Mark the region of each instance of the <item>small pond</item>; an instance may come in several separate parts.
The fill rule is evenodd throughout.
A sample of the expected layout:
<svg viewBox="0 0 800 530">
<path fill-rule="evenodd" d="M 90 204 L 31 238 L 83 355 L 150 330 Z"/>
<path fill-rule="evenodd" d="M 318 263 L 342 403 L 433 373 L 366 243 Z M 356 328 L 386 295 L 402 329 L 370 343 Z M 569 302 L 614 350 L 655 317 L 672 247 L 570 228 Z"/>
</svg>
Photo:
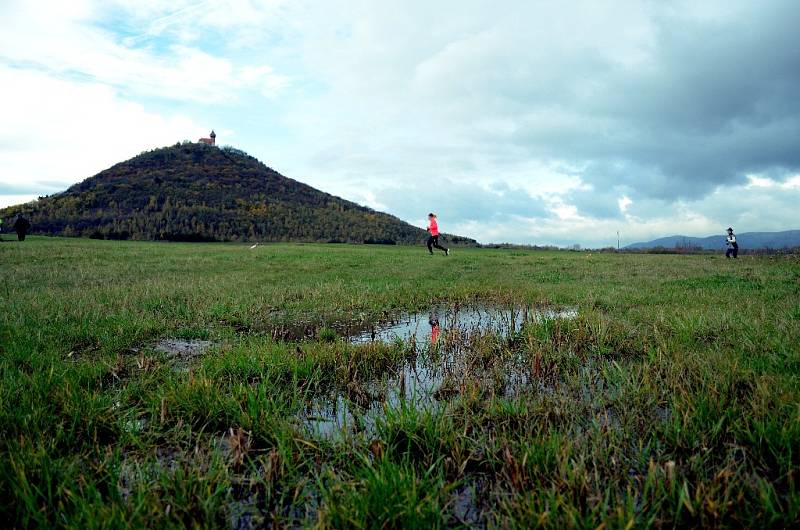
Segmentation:
<svg viewBox="0 0 800 530">
<path fill-rule="evenodd" d="M 349 340 L 354 343 L 407 341 L 414 345 L 415 354 L 409 356 L 395 369 L 379 379 L 352 385 L 347 391 L 318 397 L 300 415 L 301 422 L 314 434 L 321 437 L 338 437 L 345 434 L 370 433 L 374 431 L 376 421 L 385 416 L 388 410 L 406 404 L 418 410 L 429 410 L 456 396 L 471 392 L 514 397 L 531 385 L 529 359 L 522 355 L 510 353 L 495 355 L 493 340 L 519 332 L 526 323 L 539 322 L 550 319 L 572 319 L 578 315 L 575 308 L 502 309 L 483 306 L 466 308 L 434 309 L 428 312 L 407 315 L 368 331 L 351 336 Z"/>
</svg>

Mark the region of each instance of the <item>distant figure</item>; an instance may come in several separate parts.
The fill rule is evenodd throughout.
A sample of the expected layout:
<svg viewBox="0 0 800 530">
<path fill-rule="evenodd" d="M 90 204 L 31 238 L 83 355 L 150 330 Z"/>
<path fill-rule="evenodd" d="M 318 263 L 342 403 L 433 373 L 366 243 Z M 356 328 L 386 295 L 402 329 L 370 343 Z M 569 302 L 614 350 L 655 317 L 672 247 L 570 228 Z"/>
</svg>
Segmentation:
<svg viewBox="0 0 800 530">
<path fill-rule="evenodd" d="M 430 255 L 433 255 L 433 249 L 434 247 L 443 251 L 445 255 L 449 255 L 449 251 L 447 248 L 443 247 L 438 244 L 439 231 L 435 213 L 429 213 L 428 217 L 429 221 L 429 225 L 427 229 L 431 233 L 427 241 L 427 245 Z"/>
<path fill-rule="evenodd" d="M 726 254 L 726 258 L 731 258 L 731 255 L 735 260 L 738 256 L 738 244 L 736 241 L 736 237 L 731 226 L 727 230 L 726 244 L 727 246 Z"/>
<path fill-rule="evenodd" d="M 15 222 L 14 227 L 18 237 L 18 241 L 24 241 L 28 231 L 31 225 L 30 222 L 21 215 L 19 215 Z"/>
</svg>

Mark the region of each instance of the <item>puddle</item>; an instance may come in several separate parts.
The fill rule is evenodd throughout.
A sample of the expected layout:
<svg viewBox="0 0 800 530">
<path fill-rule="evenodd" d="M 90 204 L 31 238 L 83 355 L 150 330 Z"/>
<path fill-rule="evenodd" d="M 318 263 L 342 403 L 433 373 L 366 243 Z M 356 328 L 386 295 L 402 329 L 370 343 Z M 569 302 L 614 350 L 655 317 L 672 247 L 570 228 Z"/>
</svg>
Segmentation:
<svg viewBox="0 0 800 530">
<path fill-rule="evenodd" d="M 250 451 L 252 443 L 250 433 L 240 428 L 230 428 L 224 435 L 218 438 L 215 444 L 216 447 L 227 461 L 230 461 L 233 465 L 238 466 L 242 465 L 246 456 Z"/>
<path fill-rule="evenodd" d="M 365 312 L 321 321 L 309 316 L 297 316 L 289 321 L 281 321 L 261 326 L 274 340 L 289 342 L 309 340 L 334 340 L 338 337 L 342 337 L 353 343 L 363 343 L 373 341 L 391 342 L 398 339 L 403 340 L 413 339 L 418 342 L 429 340 L 439 332 L 450 329 L 490 332 L 503 334 L 519 331 L 524 322 L 552 319 L 571 319 L 577 317 L 577 309 L 570 307 L 559 309 L 540 307 L 532 307 L 512 309 L 482 305 L 474 306 L 461 306 L 457 304 L 450 308 L 437 308 L 429 312 L 405 313 L 398 316 L 385 311 L 374 321 Z M 233 326 L 238 331 L 254 332 L 257 328 Z"/>
<path fill-rule="evenodd" d="M 486 512 L 490 511 L 487 495 L 487 487 L 483 480 L 478 479 L 460 485 L 453 491 L 450 497 L 452 516 L 457 524 L 469 528 L 487 528 Z"/>
<path fill-rule="evenodd" d="M 256 495 L 250 494 L 241 499 L 227 503 L 227 507 L 229 527 L 233 530 L 246 530 L 264 527 L 265 516 L 257 505 Z"/>
<path fill-rule="evenodd" d="M 203 355 L 210 349 L 219 345 L 219 343 L 207 340 L 193 339 L 184 339 L 170 338 L 160 340 L 152 346 L 154 351 L 164 353 L 171 362 L 171 367 L 173 371 L 181 373 L 188 371 L 191 361 Z"/>
<path fill-rule="evenodd" d="M 275 323 L 266 327 L 268 333 L 275 341 L 292 342 L 311 340 L 334 340 L 338 337 L 350 337 L 359 335 L 372 328 L 372 324 L 363 320 L 356 319 L 344 320 L 338 320 L 330 322 L 321 322 L 317 320 L 300 318 L 290 322 Z"/>
<path fill-rule="evenodd" d="M 139 433 L 145 430 L 149 422 L 146 418 L 136 418 L 134 419 L 129 419 L 124 421 L 122 425 L 123 429 L 124 430 L 129 433 Z"/>
<path fill-rule="evenodd" d="M 193 454 L 176 448 L 157 447 L 154 452 L 147 456 L 140 456 L 126 455 L 121 462 L 119 472 L 118 492 L 126 502 L 139 484 L 156 481 L 161 473 L 175 474 L 177 470 L 191 461 L 196 464 L 201 461 L 200 468 L 205 470 L 205 460 L 195 447 Z"/>
<path fill-rule="evenodd" d="M 315 398 L 300 414 L 298 419 L 313 436 L 330 439 L 363 434 L 371 437 L 375 433 L 378 420 L 386 416 L 387 410 L 406 405 L 417 410 L 434 410 L 442 404 L 459 397 L 516 397 L 531 386 L 536 368 L 528 357 L 520 353 L 505 351 L 498 348 L 497 337 L 506 337 L 521 330 L 525 323 L 558 318 L 573 318 L 578 315 L 575 309 L 557 311 L 552 309 L 538 310 L 525 309 L 503 310 L 483 307 L 430 312 L 410 315 L 385 326 L 351 337 L 352 343 L 407 341 L 415 353 L 405 358 L 396 368 L 385 373 L 379 378 L 365 382 L 351 382 L 346 389 Z"/>
<path fill-rule="evenodd" d="M 215 345 L 213 341 L 194 339 L 183 339 L 172 338 L 168 339 L 162 339 L 153 346 L 154 351 L 165 353 L 169 357 L 174 359 L 189 360 L 195 357 L 203 355 L 209 349 Z"/>
<path fill-rule="evenodd" d="M 416 359 L 403 362 L 400 368 L 385 375 L 382 379 L 360 384 L 356 388 L 317 397 L 299 414 L 299 419 L 312 434 L 318 437 L 331 439 L 349 435 L 375 435 L 378 420 L 384 418 L 389 409 L 397 409 L 404 405 L 419 411 L 433 411 L 452 400 L 461 397 L 515 397 L 531 386 L 530 367 L 511 359 L 498 362 L 488 368 L 471 365 L 451 356 L 448 360 L 436 360 L 419 355 Z"/>
<path fill-rule="evenodd" d="M 300 419 L 315 436 L 326 438 L 333 438 L 349 434 L 374 434 L 378 420 L 386 415 L 388 408 L 396 409 L 404 404 L 417 410 L 434 410 L 442 404 L 460 396 L 515 396 L 528 386 L 530 369 L 520 359 L 508 358 L 489 361 L 488 365 L 481 359 L 473 358 L 460 352 L 434 352 L 421 353 L 402 362 L 398 368 L 385 374 L 382 378 L 362 383 L 352 383 L 346 390 L 319 397 L 312 401 L 300 415 Z"/>
<path fill-rule="evenodd" d="M 373 341 L 391 342 L 397 340 L 412 340 L 418 344 L 430 343 L 435 344 L 449 335 L 470 333 L 493 333 L 503 335 L 519 332 L 525 323 L 557 319 L 572 319 L 578 316 L 576 308 L 555 309 L 551 308 L 525 308 L 503 309 L 484 306 L 459 308 L 435 309 L 427 312 L 405 315 L 393 322 L 377 325 L 350 338 L 350 342 L 361 343 Z"/>
</svg>

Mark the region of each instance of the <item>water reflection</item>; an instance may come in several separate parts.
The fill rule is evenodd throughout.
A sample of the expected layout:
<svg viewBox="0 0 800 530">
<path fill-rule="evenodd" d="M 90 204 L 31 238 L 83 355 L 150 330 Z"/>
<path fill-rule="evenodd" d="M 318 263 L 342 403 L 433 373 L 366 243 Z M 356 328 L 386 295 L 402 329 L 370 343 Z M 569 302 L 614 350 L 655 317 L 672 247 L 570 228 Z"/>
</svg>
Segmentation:
<svg viewBox="0 0 800 530">
<path fill-rule="evenodd" d="M 390 342 L 397 340 L 412 340 L 417 344 L 428 344 L 435 345 L 443 337 L 454 331 L 465 333 L 493 333 L 503 335 L 519 332 L 525 322 L 539 322 L 550 319 L 571 319 L 577 317 L 577 309 L 572 307 L 558 309 L 550 307 L 499 308 L 487 306 L 462 307 L 457 305 L 446 308 L 436 307 L 427 312 L 402 315 L 396 320 L 375 326 L 371 329 L 351 337 L 351 342 L 360 343 L 375 341 Z"/>
<path fill-rule="evenodd" d="M 300 415 L 301 420 L 314 435 L 328 438 L 357 433 L 373 433 L 378 420 L 386 416 L 388 410 L 406 405 L 417 410 L 431 410 L 458 395 L 515 396 L 531 385 L 531 361 L 521 352 L 506 351 L 498 355 L 492 345 L 497 336 L 506 337 L 521 331 L 526 323 L 559 318 L 573 318 L 578 315 L 575 309 L 501 309 L 482 306 L 466 308 L 434 308 L 427 312 L 409 315 L 351 338 L 354 343 L 406 341 L 413 344 L 412 353 L 394 369 L 370 381 L 361 381 L 343 391 L 336 391 L 313 400 Z"/>
<path fill-rule="evenodd" d="M 431 348 L 435 346 L 438 340 L 440 329 L 439 319 L 438 312 L 434 310 L 430 312 L 429 320 L 429 324 L 431 329 L 430 336 L 430 340 Z"/>
</svg>

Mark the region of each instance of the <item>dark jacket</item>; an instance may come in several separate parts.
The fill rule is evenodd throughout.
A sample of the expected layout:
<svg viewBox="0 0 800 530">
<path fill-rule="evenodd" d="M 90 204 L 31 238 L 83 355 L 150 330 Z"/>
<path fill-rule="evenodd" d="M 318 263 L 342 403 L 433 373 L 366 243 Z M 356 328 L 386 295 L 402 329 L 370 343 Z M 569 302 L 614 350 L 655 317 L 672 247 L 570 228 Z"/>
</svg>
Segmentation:
<svg viewBox="0 0 800 530">
<path fill-rule="evenodd" d="M 14 227 L 15 231 L 19 233 L 26 233 L 29 229 L 31 225 L 29 221 L 23 217 L 20 217 L 15 220 Z"/>
</svg>

